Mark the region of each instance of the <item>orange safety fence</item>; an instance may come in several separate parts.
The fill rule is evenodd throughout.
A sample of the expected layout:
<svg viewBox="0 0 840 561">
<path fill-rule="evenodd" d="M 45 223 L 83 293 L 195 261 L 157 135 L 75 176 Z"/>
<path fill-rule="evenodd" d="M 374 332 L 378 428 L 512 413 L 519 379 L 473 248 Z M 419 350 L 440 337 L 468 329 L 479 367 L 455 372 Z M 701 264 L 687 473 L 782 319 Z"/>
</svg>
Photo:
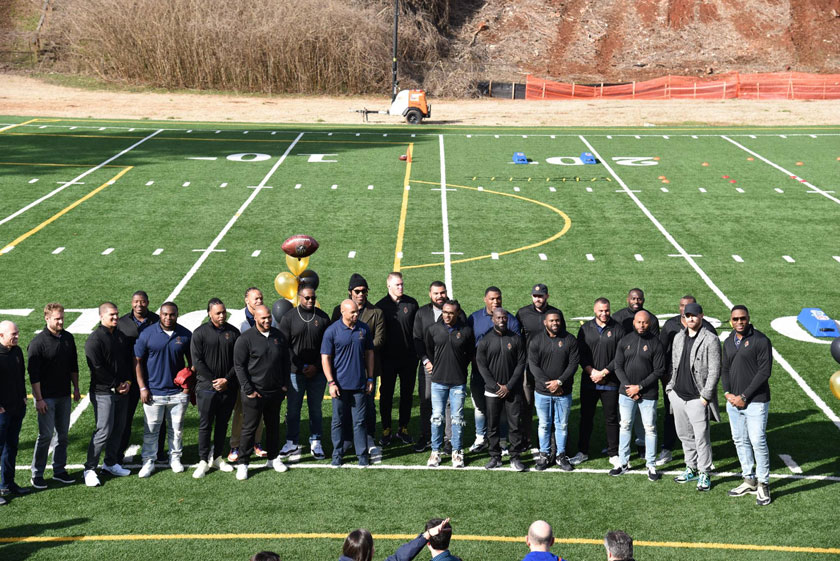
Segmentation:
<svg viewBox="0 0 840 561">
<path fill-rule="evenodd" d="M 817 100 L 840 99 L 840 74 L 776 73 L 745 74 L 735 72 L 711 78 L 682 76 L 667 76 L 644 81 L 615 84 L 587 85 L 546 80 L 529 75 L 526 81 L 526 100 L 586 99 L 600 98 L 621 99 L 741 99 L 774 100 L 780 99 Z"/>
</svg>

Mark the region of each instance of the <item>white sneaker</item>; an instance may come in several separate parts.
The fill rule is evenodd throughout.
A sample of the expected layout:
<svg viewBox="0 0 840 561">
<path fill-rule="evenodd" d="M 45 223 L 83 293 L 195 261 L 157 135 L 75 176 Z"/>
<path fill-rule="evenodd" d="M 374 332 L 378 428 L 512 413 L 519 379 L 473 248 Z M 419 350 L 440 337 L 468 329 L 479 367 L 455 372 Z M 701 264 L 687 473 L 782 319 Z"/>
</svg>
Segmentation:
<svg viewBox="0 0 840 561">
<path fill-rule="evenodd" d="M 301 449 L 299 445 L 288 439 L 285 444 L 279 452 L 279 457 L 284 458 L 290 456 L 290 455 L 299 454 Z"/>
<path fill-rule="evenodd" d="M 210 466 L 205 460 L 201 460 L 197 465 L 192 476 L 193 478 L 198 479 L 205 477 L 209 470 Z"/>
<path fill-rule="evenodd" d="M 664 466 L 666 464 L 672 461 L 673 458 L 671 450 L 665 449 L 663 447 L 654 464 L 658 467 Z"/>
<path fill-rule="evenodd" d="M 617 456 L 613 456 L 609 457 L 609 461 L 613 468 L 619 468 L 621 465 L 619 457 L 616 455 Z"/>
<path fill-rule="evenodd" d="M 212 461 L 211 467 L 215 468 L 223 472 L 234 472 L 234 467 L 226 461 L 222 456 L 218 456 Z"/>
<path fill-rule="evenodd" d="M 311 452 L 314 459 L 318 460 L 322 460 L 326 457 L 320 440 L 315 440 L 310 443 L 311 448 Z"/>
<path fill-rule="evenodd" d="M 283 463 L 279 457 L 272 460 L 268 460 L 267 467 L 273 467 L 276 472 L 281 473 L 288 471 L 289 468 Z"/>
<path fill-rule="evenodd" d="M 466 465 L 464 464 L 463 451 L 457 450 L 452 452 L 452 466 L 455 468 L 462 468 Z"/>
<path fill-rule="evenodd" d="M 115 464 L 111 466 L 103 465 L 103 470 L 115 476 L 120 477 L 128 476 L 131 472 L 127 469 L 123 468 L 120 464 Z"/>
<path fill-rule="evenodd" d="M 507 443 L 503 443 L 505 444 L 500 445 L 501 449 L 501 453 L 502 457 L 510 456 L 509 455 L 509 444 Z"/>
<path fill-rule="evenodd" d="M 427 467 L 439 467 L 441 459 L 440 457 L 440 453 L 436 451 L 432 451 L 429 458 L 427 462 Z"/>
<path fill-rule="evenodd" d="M 143 464 L 137 476 L 141 478 L 146 478 L 150 477 L 155 470 L 155 463 L 154 459 L 147 459 Z"/>
<path fill-rule="evenodd" d="M 182 473 L 185 469 L 182 463 L 179 458 L 173 458 L 170 460 L 170 464 L 171 470 L 175 473 Z"/>
<path fill-rule="evenodd" d="M 96 470 L 84 470 L 84 473 L 83 473 L 85 485 L 89 487 L 95 487 L 101 484 L 99 479 L 95 471 Z"/>
<path fill-rule="evenodd" d="M 469 449 L 469 452 L 476 452 L 486 448 L 487 444 L 485 438 L 481 437 L 476 439 Z"/>
<path fill-rule="evenodd" d="M 248 479 L 248 464 L 238 464 L 236 467 L 236 479 L 242 481 Z"/>
<path fill-rule="evenodd" d="M 573 466 L 581 464 L 589 459 L 588 455 L 581 452 L 578 452 L 576 455 L 569 459 L 569 463 L 573 465 Z"/>
</svg>

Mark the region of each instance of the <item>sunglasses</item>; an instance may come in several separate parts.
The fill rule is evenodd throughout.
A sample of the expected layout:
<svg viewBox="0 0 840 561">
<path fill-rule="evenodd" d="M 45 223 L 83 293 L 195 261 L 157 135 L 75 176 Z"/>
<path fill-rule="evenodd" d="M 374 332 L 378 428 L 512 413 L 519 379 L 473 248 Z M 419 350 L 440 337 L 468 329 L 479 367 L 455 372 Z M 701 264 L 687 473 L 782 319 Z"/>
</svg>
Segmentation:
<svg viewBox="0 0 840 561">
<path fill-rule="evenodd" d="M 736 317 L 732 317 L 731 320 L 733 322 L 744 322 L 748 321 L 748 320 L 747 316 L 740 316 Z"/>
<path fill-rule="evenodd" d="M 353 289 L 352 292 L 356 294 L 366 294 L 368 291 L 368 289 Z"/>
<path fill-rule="evenodd" d="M 314 296 L 301 296 L 300 298 L 303 300 L 310 301 L 310 300 L 314 300 L 317 298 Z"/>
</svg>

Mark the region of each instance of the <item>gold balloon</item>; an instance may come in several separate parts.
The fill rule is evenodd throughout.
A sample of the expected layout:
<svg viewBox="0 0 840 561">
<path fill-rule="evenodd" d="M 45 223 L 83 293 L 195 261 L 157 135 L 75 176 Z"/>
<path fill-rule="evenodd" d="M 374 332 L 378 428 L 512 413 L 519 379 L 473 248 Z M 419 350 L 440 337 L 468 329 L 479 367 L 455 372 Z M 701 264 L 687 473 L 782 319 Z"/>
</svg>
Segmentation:
<svg viewBox="0 0 840 561">
<path fill-rule="evenodd" d="M 292 300 L 297 296 L 298 288 L 298 279 L 294 274 L 287 272 L 282 272 L 275 277 L 274 285 L 277 292 L 281 297 Z"/>
<path fill-rule="evenodd" d="M 297 307 L 298 306 L 300 302 L 300 298 L 299 295 L 295 295 L 291 300 L 292 305 L 295 307 Z"/>
<path fill-rule="evenodd" d="M 830 378 L 830 385 L 832 392 L 836 398 L 840 399 L 840 371 L 836 371 Z"/>
<path fill-rule="evenodd" d="M 295 276 L 299 275 L 307 269 L 309 262 L 310 258 L 308 256 L 300 259 L 287 255 L 286 256 L 286 263 L 289 269 Z"/>
</svg>

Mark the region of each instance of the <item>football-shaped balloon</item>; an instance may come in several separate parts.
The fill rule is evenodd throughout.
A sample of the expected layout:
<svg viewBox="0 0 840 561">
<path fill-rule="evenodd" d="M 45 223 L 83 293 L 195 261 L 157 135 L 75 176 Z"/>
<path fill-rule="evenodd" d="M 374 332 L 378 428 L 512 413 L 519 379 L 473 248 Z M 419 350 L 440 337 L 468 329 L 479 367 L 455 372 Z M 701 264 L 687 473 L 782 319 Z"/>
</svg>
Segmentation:
<svg viewBox="0 0 840 561">
<path fill-rule="evenodd" d="M 317 241 L 312 237 L 307 235 L 299 234 L 290 237 L 284 241 L 281 247 L 284 252 L 291 257 L 300 258 L 306 257 L 311 255 L 318 249 L 319 245 Z"/>
<path fill-rule="evenodd" d="M 279 323 L 282 316 L 287 312 L 293 308 L 293 305 L 287 300 L 283 298 L 276 300 L 272 306 L 272 310 L 271 313 L 275 323 Z"/>
<path fill-rule="evenodd" d="M 315 290 L 317 290 L 319 285 L 319 278 L 318 274 L 314 271 L 310 269 L 307 269 L 298 276 L 299 282 L 299 290 L 305 286 L 310 287 Z"/>
</svg>

